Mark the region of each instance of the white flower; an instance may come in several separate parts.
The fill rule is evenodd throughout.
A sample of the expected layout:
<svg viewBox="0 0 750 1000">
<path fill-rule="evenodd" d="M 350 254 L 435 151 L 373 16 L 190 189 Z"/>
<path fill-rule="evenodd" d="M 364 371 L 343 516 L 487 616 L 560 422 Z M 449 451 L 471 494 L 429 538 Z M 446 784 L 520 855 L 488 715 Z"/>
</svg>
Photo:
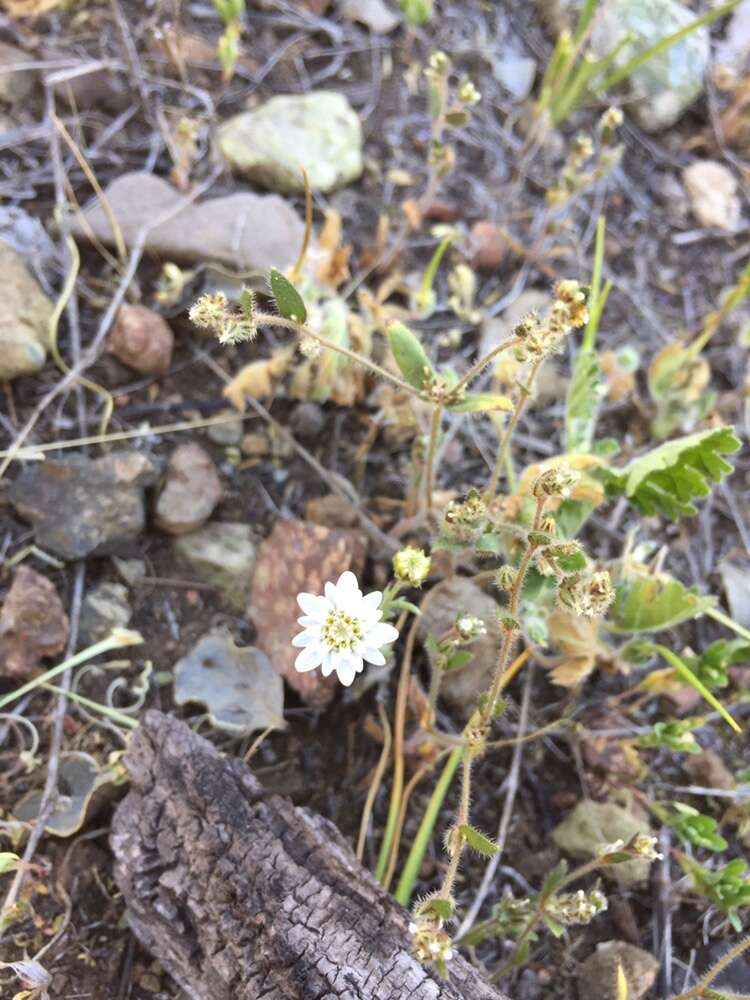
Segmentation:
<svg viewBox="0 0 750 1000">
<path fill-rule="evenodd" d="M 363 670 L 363 661 L 376 665 L 384 665 L 385 658 L 379 647 L 394 642 L 399 633 L 396 628 L 381 621 L 382 592 L 374 592 L 363 597 L 355 575 L 348 570 L 340 576 L 336 584 L 329 582 L 325 584 L 325 597 L 302 592 L 296 599 L 305 614 L 297 620 L 305 629 L 293 638 L 292 645 L 303 648 L 295 660 L 296 671 L 305 672 L 321 666 L 323 677 L 336 672 L 341 683 L 347 686 L 351 685 L 356 674 Z"/>
</svg>

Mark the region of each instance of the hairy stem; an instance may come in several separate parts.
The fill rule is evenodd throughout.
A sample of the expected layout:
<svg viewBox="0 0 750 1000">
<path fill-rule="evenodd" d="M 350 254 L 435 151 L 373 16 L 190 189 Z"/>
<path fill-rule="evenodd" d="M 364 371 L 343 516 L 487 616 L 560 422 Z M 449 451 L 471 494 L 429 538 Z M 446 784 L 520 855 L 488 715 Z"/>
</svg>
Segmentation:
<svg viewBox="0 0 750 1000">
<path fill-rule="evenodd" d="M 425 468 L 425 501 L 427 512 L 433 511 L 433 494 L 435 471 L 435 460 L 443 410 L 441 405 L 436 404 L 433 409 L 431 420 Z"/>
<path fill-rule="evenodd" d="M 495 463 L 487 490 L 487 499 L 492 500 L 496 494 L 502 470 L 506 465 L 511 440 L 524 410 L 531 395 L 533 383 L 544 359 L 540 358 L 532 364 L 526 384 L 520 386 L 521 396 L 515 409 L 504 431 L 498 450 Z"/>
<path fill-rule="evenodd" d="M 457 399 L 468 386 L 487 366 L 496 356 L 506 350 L 518 345 L 520 342 L 520 338 L 513 336 L 502 342 L 490 351 L 470 368 L 453 389 L 452 393 Z"/>
</svg>

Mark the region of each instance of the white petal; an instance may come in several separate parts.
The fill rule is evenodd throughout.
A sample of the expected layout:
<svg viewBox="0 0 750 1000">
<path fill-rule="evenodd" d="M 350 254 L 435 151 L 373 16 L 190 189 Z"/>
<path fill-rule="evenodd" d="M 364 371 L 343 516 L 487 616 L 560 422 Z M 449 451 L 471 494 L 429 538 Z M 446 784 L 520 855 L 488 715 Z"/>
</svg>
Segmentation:
<svg viewBox="0 0 750 1000">
<path fill-rule="evenodd" d="M 297 602 L 306 614 L 314 617 L 319 620 L 324 617 L 330 610 L 330 603 L 324 597 L 307 593 L 300 593 L 297 597 Z"/>
<path fill-rule="evenodd" d="M 292 640 L 292 645 L 296 647 L 305 647 L 319 640 L 319 636 L 311 633 L 309 629 L 294 636 Z"/>
<path fill-rule="evenodd" d="M 370 629 L 363 638 L 368 646 L 380 647 L 393 642 L 398 638 L 399 634 L 398 630 L 393 626 L 387 623 L 379 622 Z"/>
<path fill-rule="evenodd" d="M 315 627 L 322 631 L 322 625 L 321 620 L 318 616 L 303 615 L 298 618 L 297 621 L 300 625 L 307 627 Z"/>
<path fill-rule="evenodd" d="M 376 614 L 382 601 L 382 592 L 375 591 L 364 596 L 362 603 L 364 607 L 365 613 L 368 618 Z"/>
<path fill-rule="evenodd" d="M 314 643 L 304 648 L 297 657 L 295 661 L 295 669 L 299 672 L 306 672 L 314 669 L 320 665 L 323 655 L 323 651 L 320 645 Z"/>
<path fill-rule="evenodd" d="M 353 591 L 359 593 L 358 581 L 354 573 L 350 571 L 346 571 L 341 574 L 336 584 L 337 589 L 347 592 Z"/>
<path fill-rule="evenodd" d="M 338 668 L 339 654 L 333 651 L 326 650 L 323 655 L 321 667 L 323 676 L 327 677 Z"/>
<path fill-rule="evenodd" d="M 365 648 L 362 654 L 364 660 L 374 665 L 381 666 L 385 664 L 386 658 L 379 649 L 369 648 Z"/>
<path fill-rule="evenodd" d="M 335 585 L 328 581 L 325 585 L 324 589 L 326 597 L 333 607 L 337 607 L 336 601 L 337 597 L 337 590 Z"/>
<path fill-rule="evenodd" d="M 354 679 L 356 672 L 352 664 L 343 662 L 338 664 L 337 673 L 338 678 L 342 685 L 347 687 L 351 685 Z"/>
</svg>

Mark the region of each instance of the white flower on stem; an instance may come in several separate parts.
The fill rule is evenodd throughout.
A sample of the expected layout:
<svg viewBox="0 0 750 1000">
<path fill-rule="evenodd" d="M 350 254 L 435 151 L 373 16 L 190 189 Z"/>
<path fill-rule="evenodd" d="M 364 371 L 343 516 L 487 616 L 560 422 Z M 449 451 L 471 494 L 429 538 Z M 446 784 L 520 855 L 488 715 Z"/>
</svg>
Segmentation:
<svg viewBox="0 0 750 1000">
<path fill-rule="evenodd" d="M 382 666 L 386 660 L 380 648 L 396 640 L 399 634 L 395 627 L 381 621 L 382 592 L 374 592 L 365 596 L 359 589 L 356 577 L 351 571 L 342 574 L 336 583 L 326 582 L 324 596 L 302 593 L 296 599 L 305 614 L 297 620 L 304 630 L 292 639 L 292 645 L 303 648 L 295 662 L 296 671 L 305 672 L 321 667 L 323 676 L 328 676 L 335 671 L 343 685 L 350 686 L 356 674 L 363 670 L 364 662 Z"/>
</svg>

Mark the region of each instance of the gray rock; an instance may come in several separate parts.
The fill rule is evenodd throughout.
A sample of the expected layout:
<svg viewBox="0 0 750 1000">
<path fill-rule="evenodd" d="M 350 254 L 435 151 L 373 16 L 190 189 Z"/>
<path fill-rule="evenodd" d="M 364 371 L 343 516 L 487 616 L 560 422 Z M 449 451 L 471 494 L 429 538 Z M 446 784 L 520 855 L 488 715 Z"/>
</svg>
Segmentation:
<svg viewBox="0 0 750 1000">
<path fill-rule="evenodd" d="M 211 441 L 222 446 L 239 445 L 243 435 L 243 423 L 241 418 L 237 416 L 236 410 L 228 410 L 216 415 L 224 417 L 232 416 L 234 419 L 225 423 L 213 425 L 207 428 L 207 435 Z"/>
<path fill-rule="evenodd" d="M 640 125 L 650 133 L 673 125 L 704 90 L 704 78 L 709 59 L 709 29 L 702 25 L 662 53 L 649 60 L 629 77 L 627 86 L 636 103 L 627 106 Z M 622 66 L 631 60 L 634 55 L 649 48 L 657 41 L 690 24 L 696 17 L 694 12 L 676 0 L 604 0 L 599 9 L 591 39 L 592 50 L 600 56 L 608 55 L 629 33 L 633 40 L 623 48 L 615 61 L 615 66 Z"/>
<path fill-rule="evenodd" d="M 114 556 L 112 561 L 116 571 L 125 584 L 132 587 L 140 585 L 146 577 L 147 571 L 146 564 L 144 560 L 136 558 L 123 558 Z"/>
<path fill-rule="evenodd" d="M 187 443 L 177 447 L 170 457 L 165 484 L 156 504 L 156 524 L 165 532 L 175 535 L 181 535 L 198 529 L 206 522 L 222 497 L 223 491 L 216 467 L 207 452 L 196 443 Z"/>
<path fill-rule="evenodd" d="M 381 0 L 340 0 L 339 7 L 341 15 L 345 20 L 355 21 L 363 24 L 376 34 L 387 34 L 400 24 L 401 18 Z"/>
<path fill-rule="evenodd" d="M 174 545 L 175 555 L 180 562 L 188 566 L 200 581 L 216 586 L 221 592 L 228 605 L 234 610 L 242 612 L 246 607 L 251 585 L 256 556 L 256 549 L 250 526 L 244 523 L 230 522 L 214 522 L 196 531 L 176 539 Z"/>
<path fill-rule="evenodd" d="M 326 193 L 357 179 L 361 175 L 363 168 L 361 124 L 357 115 L 343 95 L 323 90 L 300 96 L 275 96 L 255 110 L 242 113 L 228 120 L 220 127 L 218 137 L 220 150 L 234 171 L 269 189 L 283 193 L 297 193 L 304 190 L 301 167 L 307 171 L 311 188 Z"/>
<path fill-rule="evenodd" d="M 132 612 L 126 587 L 117 583 L 105 582 L 91 590 L 84 599 L 81 610 L 79 646 L 90 645 L 105 638 L 113 628 L 125 628 L 131 620 Z"/>
<path fill-rule="evenodd" d="M 473 654 L 472 660 L 464 667 L 447 672 L 442 678 L 440 700 L 455 709 L 462 719 L 467 719 L 476 707 L 480 694 L 489 687 L 495 672 L 501 641 L 497 621 L 498 604 L 493 598 L 472 581 L 462 577 L 455 577 L 435 587 L 435 595 L 425 609 L 420 619 L 419 634 L 423 642 L 429 634 L 439 640 L 454 624 L 459 614 L 466 613 L 477 616 L 485 623 L 487 634 L 478 638 L 465 647 Z"/>
<path fill-rule="evenodd" d="M 626 842 L 638 833 L 651 834 L 651 828 L 647 819 L 638 817 L 612 802 L 598 803 L 584 798 L 577 805 L 553 831 L 552 838 L 557 846 L 571 856 L 584 859 L 596 857 L 603 846 L 621 840 Z M 626 885 L 632 885 L 644 882 L 649 878 L 650 862 L 646 859 L 637 858 L 602 870 L 605 875 Z"/>
<path fill-rule="evenodd" d="M 715 63 L 727 67 L 739 75 L 750 65 L 750 0 L 743 0 L 733 11 L 722 41 L 718 44 L 715 54 Z"/>
<path fill-rule="evenodd" d="M 112 210 L 118 221 L 126 244 L 132 246 L 142 229 L 174 209 L 169 218 L 148 231 L 145 244 L 146 251 L 174 261 L 193 262 L 216 261 L 238 270 L 256 270 L 265 274 L 271 266 L 284 270 L 296 259 L 304 232 L 304 224 L 293 208 L 278 196 L 243 192 L 178 207 L 186 198 L 163 179 L 145 172 L 136 172 L 120 176 L 108 186 L 105 192 Z M 72 220 L 71 229 L 76 237 L 89 239 L 88 227 L 104 244 L 113 245 L 113 236 L 109 221 L 101 206 L 96 201 L 84 212 L 85 220 Z"/>
<path fill-rule="evenodd" d="M 34 87 L 38 78 L 38 73 L 33 70 L 20 70 L 13 68 L 33 61 L 33 56 L 9 43 L 0 42 L 0 100 L 8 104 L 15 104 L 25 99 Z"/>
<path fill-rule="evenodd" d="M 533 85 L 537 69 L 537 64 L 533 58 L 516 53 L 510 52 L 495 60 L 492 67 L 494 77 L 511 95 L 517 101 L 525 100 L 528 96 Z"/>
<path fill-rule="evenodd" d="M 150 458 L 136 451 L 123 451 L 110 454 L 98 459 L 79 457 L 62 460 L 49 460 L 25 468 L 10 487 L 9 498 L 20 515 L 31 522 L 34 528 L 36 545 L 65 559 L 81 559 L 87 556 L 125 553 L 145 527 L 144 488 L 156 482 L 159 474 L 158 466 Z"/>
<path fill-rule="evenodd" d="M 0 241 L 0 382 L 39 371 L 45 363 L 48 340 L 48 325 L 53 307 L 25 266 L 23 258 L 9 245 Z"/>
<path fill-rule="evenodd" d="M 654 983 L 659 969 L 659 963 L 649 952 L 623 941 L 612 940 L 599 944 L 596 950 L 587 960 L 580 964 L 577 971 L 578 993 L 581 1000 L 590 1000 L 595 997 L 599 1000 L 617 1000 L 616 979 L 618 964 L 622 967 L 629 989 L 628 994 L 629 1000 L 640 1000 L 647 995 Z"/>
</svg>

